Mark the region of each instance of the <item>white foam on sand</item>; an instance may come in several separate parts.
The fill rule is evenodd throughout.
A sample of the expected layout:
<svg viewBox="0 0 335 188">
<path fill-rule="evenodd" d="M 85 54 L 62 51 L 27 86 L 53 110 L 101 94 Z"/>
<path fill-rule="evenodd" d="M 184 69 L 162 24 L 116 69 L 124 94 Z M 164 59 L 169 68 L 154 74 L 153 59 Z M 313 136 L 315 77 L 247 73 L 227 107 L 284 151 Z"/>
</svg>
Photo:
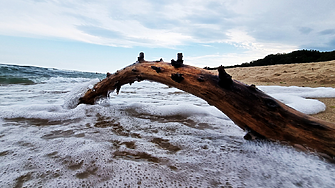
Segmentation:
<svg viewBox="0 0 335 188">
<path fill-rule="evenodd" d="M 306 87 L 288 86 L 290 87 L 278 86 L 259 86 L 259 89 L 289 106 L 301 112 L 308 114 L 315 114 L 324 111 L 326 108 L 325 104 L 317 100 L 312 98 L 335 98 L 335 88 L 325 87 L 314 88 Z"/>
</svg>

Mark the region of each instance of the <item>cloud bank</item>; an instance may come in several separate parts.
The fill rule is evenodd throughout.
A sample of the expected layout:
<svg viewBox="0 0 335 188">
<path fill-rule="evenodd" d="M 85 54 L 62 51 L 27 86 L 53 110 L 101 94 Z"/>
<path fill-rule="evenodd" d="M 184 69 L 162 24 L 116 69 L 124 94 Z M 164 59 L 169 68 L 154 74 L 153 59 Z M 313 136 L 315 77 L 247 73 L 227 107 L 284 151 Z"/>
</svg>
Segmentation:
<svg viewBox="0 0 335 188">
<path fill-rule="evenodd" d="M 94 44 L 125 48 L 140 47 L 176 49 L 181 49 L 185 46 L 197 46 L 210 47 L 224 44 L 232 46 L 237 50 L 233 52 L 225 53 L 225 48 L 213 50 L 213 52 L 205 55 L 192 54 L 189 58 L 197 64 L 210 57 L 213 62 L 232 61 L 240 63 L 250 61 L 264 56 L 270 53 L 281 53 L 303 48 L 323 50 L 333 50 L 335 46 L 335 23 L 333 19 L 335 15 L 335 1 L 331 0 L 316 1 L 290 0 L 275 1 L 261 0 L 248 1 L 244 0 L 227 0 L 223 1 L 213 0 L 204 1 L 200 0 L 186 0 L 182 1 L 170 0 L 144 0 L 140 1 L 134 0 L 125 1 L 107 0 L 98 0 L 94 1 L 82 0 L 61 1 L 57 0 L 13 0 L 2 2 L 0 8 L 0 35 L 71 40 Z"/>
</svg>

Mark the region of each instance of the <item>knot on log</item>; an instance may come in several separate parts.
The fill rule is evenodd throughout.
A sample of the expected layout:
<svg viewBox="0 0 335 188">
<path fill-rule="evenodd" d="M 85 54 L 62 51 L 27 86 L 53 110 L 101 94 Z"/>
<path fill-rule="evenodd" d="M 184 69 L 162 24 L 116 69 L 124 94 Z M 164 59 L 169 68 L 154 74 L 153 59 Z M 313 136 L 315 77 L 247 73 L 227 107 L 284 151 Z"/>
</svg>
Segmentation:
<svg viewBox="0 0 335 188">
<path fill-rule="evenodd" d="M 264 101 L 265 104 L 269 109 L 274 110 L 280 107 L 278 103 L 273 99 L 269 98 L 265 98 Z"/>
<path fill-rule="evenodd" d="M 140 82 L 144 80 L 141 75 L 137 75 L 135 81 L 136 81 Z"/>
<path fill-rule="evenodd" d="M 144 60 L 144 53 L 142 52 L 141 51 L 138 58 L 138 62 L 143 62 Z"/>
<path fill-rule="evenodd" d="M 226 72 L 223 66 L 222 65 L 218 68 L 219 76 L 219 85 L 224 88 L 229 89 L 233 82 L 232 77 L 232 76 L 227 73 Z"/>
<path fill-rule="evenodd" d="M 255 86 L 257 85 L 251 84 L 252 85 L 246 87 L 251 91 L 249 92 L 257 92 L 260 90 Z"/>
<path fill-rule="evenodd" d="M 256 85 L 252 84 L 248 87 L 253 90 L 257 90 L 257 89 Z"/>
<path fill-rule="evenodd" d="M 183 57 L 182 53 L 178 53 L 177 56 L 177 60 L 176 62 L 173 58 L 171 61 L 172 66 L 174 66 L 176 68 L 182 67 L 183 65 L 183 60 L 182 59 Z"/>
<path fill-rule="evenodd" d="M 175 73 L 177 74 L 171 74 L 171 79 L 179 83 L 184 80 L 183 75 L 184 74 Z"/>
<path fill-rule="evenodd" d="M 203 76 L 199 76 L 197 79 L 197 81 L 202 82 L 204 82 L 204 77 Z"/>
<path fill-rule="evenodd" d="M 161 57 L 160 60 L 158 60 L 154 61 L 158 63 L 159 62 L 163 62 L 163 59 Z"/>
<path fill-rule="evenodd" d="M 152 66 L 150 67 L 158 73 L 162 72 L 162 71 L 161 67 Z"/>
</svg>

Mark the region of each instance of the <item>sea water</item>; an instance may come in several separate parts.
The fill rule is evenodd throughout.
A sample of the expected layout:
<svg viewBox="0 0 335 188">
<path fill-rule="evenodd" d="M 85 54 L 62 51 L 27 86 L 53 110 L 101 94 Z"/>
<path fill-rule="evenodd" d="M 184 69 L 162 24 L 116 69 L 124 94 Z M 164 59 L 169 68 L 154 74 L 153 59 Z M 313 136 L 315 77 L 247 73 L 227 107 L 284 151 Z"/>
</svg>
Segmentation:
<svg viewBox="0 0 335 188">
<path fill-rule="evenodd" d="M 112 92 L 108 98 L 99 100 L 95 105 L 78 104 L 79 97 L 106 75 L 33 67 L 0 64 L 0 187 L 335 187 L 335 165 L 324 160 L 311 152 L 301 152 L 289 146 L 267 141 L 248 141 L 243 139 L 245 132 L 237 126 L 224 114 L 203 100 L 175 88 L 152 82 L 142 82 L 122 87 L 119 95 Z M 316 113 L 325 109 L 324 104 L 316 100 L 307 99 L 303 97 L 316 97 L 327 94 L 322 97 L 335 97 L 335 88 L 264 87 L 262 90 L 304 113 Z"/>
</svg>

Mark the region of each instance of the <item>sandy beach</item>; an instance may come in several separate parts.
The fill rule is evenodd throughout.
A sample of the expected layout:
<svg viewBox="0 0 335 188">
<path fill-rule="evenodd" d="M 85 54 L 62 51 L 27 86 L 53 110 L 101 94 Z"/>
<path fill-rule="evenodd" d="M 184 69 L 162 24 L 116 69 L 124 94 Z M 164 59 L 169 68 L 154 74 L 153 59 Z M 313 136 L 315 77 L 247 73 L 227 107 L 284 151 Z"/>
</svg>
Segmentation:
<svg viewBox="0 0 335 188">
<path fill-rule="evenodd" d="M 230 74 L 234 79 L 250 85 L 250 84 L 261 85 L 272 85 L 289 86 L 312 87 L 331 87 L 335 88 L 335 60 L 332 61 L 294 64 L 280 65 L 265 66 L 259 67 L 249 67 L 229 68 L 225 71 Z M 311 116 L 313 116 L 331 122 L 335 122 L 335 98 L 318 98 L 321 102 L 325 103 L 327 107 L 325 111 Z"/>
</svg>

